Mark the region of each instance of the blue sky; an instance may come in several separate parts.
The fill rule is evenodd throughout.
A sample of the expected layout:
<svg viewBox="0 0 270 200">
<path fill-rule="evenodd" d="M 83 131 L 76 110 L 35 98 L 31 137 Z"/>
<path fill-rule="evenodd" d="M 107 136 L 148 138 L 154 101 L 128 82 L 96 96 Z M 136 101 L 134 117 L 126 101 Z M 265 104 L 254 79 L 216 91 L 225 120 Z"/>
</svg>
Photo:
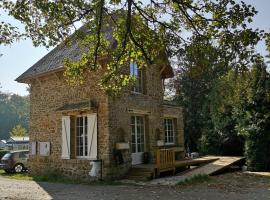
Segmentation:
<svg viewBox="0 0 270 200">
<path fill-rule="evenodd" d="M 18 83 L 14 80 L 21 74 L 46 54 L 48 53 L 48 50 L 42 47 L 37 48 L 33 47 L 32 42 L 28 40 L 26 41 L 22 41 L 18 43 L 15 43 L 10 46 L 0 46 L 0 53 L 4 54 L 0 59 L 0 83 L 1 91 L 9 92 L 18 94 L 23 95 L 27 95 L 26 86 L 25 84 Z M 258 1 L 250 0 L 244 0 L 244 2 L 252 4 L 259 12 L 254 21 L 252 27 L 256 28 L 265 29 L 266 31 L 270 31 L 270 15 L 269 11 L 270 5 L 270 0 L 256 0 Z M 265 49 L 263 44 L 259 44 L 258 50 L 262 53 L 265 53 L 264 50 Z M 2 15 L 0 15 L 0 18 L 5 17 Z"/>
</svg>

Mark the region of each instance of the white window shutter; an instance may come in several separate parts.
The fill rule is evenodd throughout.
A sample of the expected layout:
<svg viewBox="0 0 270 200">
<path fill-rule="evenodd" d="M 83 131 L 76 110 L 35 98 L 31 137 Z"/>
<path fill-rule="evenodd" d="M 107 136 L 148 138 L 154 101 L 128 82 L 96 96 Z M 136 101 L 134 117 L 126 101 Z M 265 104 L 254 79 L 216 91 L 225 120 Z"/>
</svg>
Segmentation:
<svg viewBox="0 0 270 200">
<path fill-rule="evenodd" d="M 30 145 L 31 151 L 30 150 L 31 154 L 32 155 L 36 155 L 36 141 L 32 141 L 34 142 L 31 142 L 31 147 Z"/>
<path fill-rule="evenodd" d="M 88 125 L 88 131 L 87 135 L 88 141 L 88 155 L 89 159 L 94 160 L 98 159 L 97 158 L 97 114 L 95 113 L 91 114 L 89 114 L 87 115 Z"/>
<path fill-rule="evenodd" d="M 70 116 L 63 116 L 62 119 L 62 153 L 61 158 L 64 159 L 70 159 Z"/>
</svg>

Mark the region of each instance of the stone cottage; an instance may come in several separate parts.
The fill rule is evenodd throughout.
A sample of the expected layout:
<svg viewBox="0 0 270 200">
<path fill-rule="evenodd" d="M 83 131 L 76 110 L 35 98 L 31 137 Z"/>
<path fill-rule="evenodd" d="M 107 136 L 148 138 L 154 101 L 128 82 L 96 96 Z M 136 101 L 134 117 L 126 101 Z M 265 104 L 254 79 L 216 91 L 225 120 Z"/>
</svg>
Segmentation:
<svg viewBox="0 0 270 200">
<path fill-rule="evenodd" d="M 164 148 L 174 149 L 178 158 L 183 156 L 184 150 L 182 109 L 164 100 L 163 81 L 167 78 L 173 77 L 173 71 L 170 65 L 153 65 L 146 68 L 140 68 L 135 62 L 126 67 L 136 78 L 136 84 L 126 90 L 117 98 L 107 95 L 97 84 L 105 70 L 101 68 L 94 72 L 86 72 L 85 81 L 82 85 L 72 86 L 67 84 L 63 75 L 64 70 L 62 63 L 65 56 L 76 61 L 80 56 L 80 49 L 75 41 L 70 46 L 59 45 L 41 59 L 24 73 L 15 80 L 30 85 L 30 123 L 29 127 L 30 145 L 30 153 L 29 163 L 33 173 L 39 173 L 48 169 L 55 169 L 67 176 L 74 178 L 91 179 L 89 172 L 92 167 L 89 161 L 101 161 L 100 177 L 104 178 L 119 177 L 124 176 L 132 166 L 141 164 L 145 162 L 150 163 L 155 163 L 157 149 Z"/>
</svg>

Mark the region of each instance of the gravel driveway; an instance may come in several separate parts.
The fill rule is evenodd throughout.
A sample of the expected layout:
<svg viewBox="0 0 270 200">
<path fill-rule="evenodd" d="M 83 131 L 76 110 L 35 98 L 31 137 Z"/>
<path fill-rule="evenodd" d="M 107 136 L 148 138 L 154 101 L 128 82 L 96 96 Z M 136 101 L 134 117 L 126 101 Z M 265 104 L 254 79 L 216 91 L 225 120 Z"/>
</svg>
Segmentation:
<svg viewBox="0 0 270 200">
<path fill-rule="evenodd" d="M 228 175 L 223 175 L 214 178 L 214 180 L 207 184 L 201 184 L 190 186 L 178 186 L 174 187 L 158 186 L 142 186 L 120 185 L 109 186 L 99 185 L 94 186 L 90 185 L 61 184 L 57 183 L 44 183 L 46 182 L 39 183 L 32 181 L 28 181 L 9 179 L 0 176 L 0 199 L 17 199 L 21 200 L 58 199 L 69 200 L 74 199 L 85 200 L 83 199 L 92 200 L 103 200 L 107 199 L 112 200 L 139 200 L 143 199 L 150 200 L 156 200 L 160 199 L 171 200 L 205 200 L 222 200 L 235 199 L 239 200 L 254 199 L 262 200 L 266 199 L 270 199 L 270 179 L 268 178 L 255 177 L 248 175 L 230 174 Z"/>
</svg>

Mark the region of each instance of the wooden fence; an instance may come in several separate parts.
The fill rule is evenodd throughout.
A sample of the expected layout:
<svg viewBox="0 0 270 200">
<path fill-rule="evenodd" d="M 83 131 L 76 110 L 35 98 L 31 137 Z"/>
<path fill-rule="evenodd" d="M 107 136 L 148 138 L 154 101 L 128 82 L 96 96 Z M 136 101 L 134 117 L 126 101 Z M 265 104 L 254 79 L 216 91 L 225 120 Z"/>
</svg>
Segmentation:
<svg viewBox="0 0 270 200">
<path fill-rule="evenodd" d="M 160 149 L 158 150 L 157 151 L 156 162 L 156 166 L 157 170 L 156 174 L 157 178 L 160 174 L 160 172 L 168 171 L 172 171 L 174 175 L 175 171 L 175 152 L 174 150 L 166 149 Z"/>
</svg>

